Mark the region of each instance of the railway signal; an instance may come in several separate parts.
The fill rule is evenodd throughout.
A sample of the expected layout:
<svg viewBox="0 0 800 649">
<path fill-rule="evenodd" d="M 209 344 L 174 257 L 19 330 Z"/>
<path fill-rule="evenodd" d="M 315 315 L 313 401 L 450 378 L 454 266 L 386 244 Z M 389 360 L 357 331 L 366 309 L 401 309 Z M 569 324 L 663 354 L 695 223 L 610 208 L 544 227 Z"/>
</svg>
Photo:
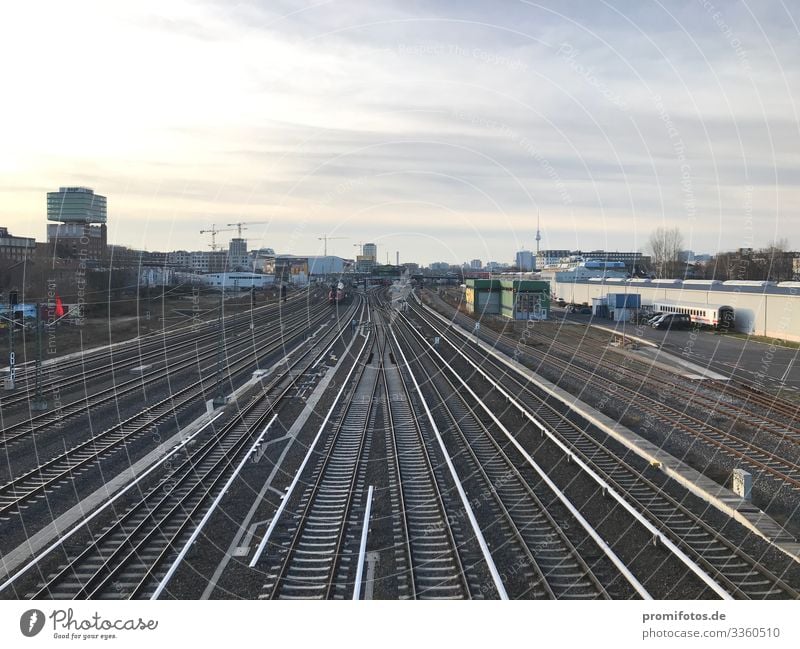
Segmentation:
<svg viewBox="0 0 800 649">
<path fill-rule="evenodd" d="M 15 289 L 9 291 L 9 306 L 7 322 L 9 331 L 9 363 L 8 374 L 5 380 L 4 389 L 10 391 L 15 390 L 15 362 L 14 339 L 14 330 L 16 326 L 16 321 L 14 311 L 18 303 L 18 291 Z"/>
</svg>

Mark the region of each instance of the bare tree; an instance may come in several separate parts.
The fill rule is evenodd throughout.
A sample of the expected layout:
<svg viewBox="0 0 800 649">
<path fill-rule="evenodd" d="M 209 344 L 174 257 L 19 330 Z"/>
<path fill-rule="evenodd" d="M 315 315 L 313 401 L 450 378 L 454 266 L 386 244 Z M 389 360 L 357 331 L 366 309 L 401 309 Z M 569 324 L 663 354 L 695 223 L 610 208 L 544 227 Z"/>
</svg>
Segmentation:
<svg viewBox="0 0 800 649">
<path fill-rule="evenodd" d="M 784 281 L 791 280 L 793 276 L 793 262 L 794 254 L 790 252 L 789 242 L 787 238 L 783 237 L 775 240 L 769 245 L 761 251 L 764 259 L 764 279 L 775 281 Z"/>
<path fill-rule="evenodd" d="M 653 263 L 657 277 L 674 277 L 678 272 L 681 265 L 681 254 L 684 244 L 683 237 L 678 228 L 665 228 L 659 227 L 650 234 L 649 243 Z"/>
</svg>

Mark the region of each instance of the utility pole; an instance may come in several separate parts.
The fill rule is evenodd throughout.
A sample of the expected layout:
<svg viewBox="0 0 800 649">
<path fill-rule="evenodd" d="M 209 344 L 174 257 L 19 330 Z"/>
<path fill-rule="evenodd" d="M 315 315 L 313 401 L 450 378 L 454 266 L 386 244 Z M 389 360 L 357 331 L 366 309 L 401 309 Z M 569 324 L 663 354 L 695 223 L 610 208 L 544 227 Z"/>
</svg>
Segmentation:
<svg viewBox="0 0 800 649">
<path fill-rule="evenodd" d="M 253 330 L 254 328 L 254 319 L 255 297 L 256 293 L 255 292 L 255 286 L 251 286 L 250 293 L 250 329 Z"/>
</svg>

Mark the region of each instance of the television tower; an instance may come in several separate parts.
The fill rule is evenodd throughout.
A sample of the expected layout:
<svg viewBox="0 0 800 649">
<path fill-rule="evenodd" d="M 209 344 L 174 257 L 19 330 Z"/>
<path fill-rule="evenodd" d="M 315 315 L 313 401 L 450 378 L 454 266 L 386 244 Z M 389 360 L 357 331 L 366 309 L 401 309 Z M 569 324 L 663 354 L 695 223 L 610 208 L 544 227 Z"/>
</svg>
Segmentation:
<svg viewBox="0 0 800 649">
<path fill-rule="evenodd" d="M 535 239 L 536 241 L 536 253 L 537 257 L 539 256 L 541 235 L 540 232 L 540 220 L 539 211 L 537 208 L 537 231 Z"/>
</svg>

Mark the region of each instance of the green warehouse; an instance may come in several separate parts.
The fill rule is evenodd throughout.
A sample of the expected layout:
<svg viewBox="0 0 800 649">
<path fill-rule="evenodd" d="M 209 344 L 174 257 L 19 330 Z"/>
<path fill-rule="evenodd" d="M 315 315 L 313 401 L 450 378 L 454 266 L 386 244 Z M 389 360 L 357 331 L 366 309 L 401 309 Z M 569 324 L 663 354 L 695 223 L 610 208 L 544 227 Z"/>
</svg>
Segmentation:
<svg viewBox="0 0 800 649">
<path fill-rule="evenodd" d="M 533 280 L 467 279 L 465 293 L 468 311 L 476 315 L 488 314 L 493 315 L 502 315 L 510 319 L 523 320 L 542 320 L 548 318 L 550 309 L 550 282 Z"/>
</svg>

